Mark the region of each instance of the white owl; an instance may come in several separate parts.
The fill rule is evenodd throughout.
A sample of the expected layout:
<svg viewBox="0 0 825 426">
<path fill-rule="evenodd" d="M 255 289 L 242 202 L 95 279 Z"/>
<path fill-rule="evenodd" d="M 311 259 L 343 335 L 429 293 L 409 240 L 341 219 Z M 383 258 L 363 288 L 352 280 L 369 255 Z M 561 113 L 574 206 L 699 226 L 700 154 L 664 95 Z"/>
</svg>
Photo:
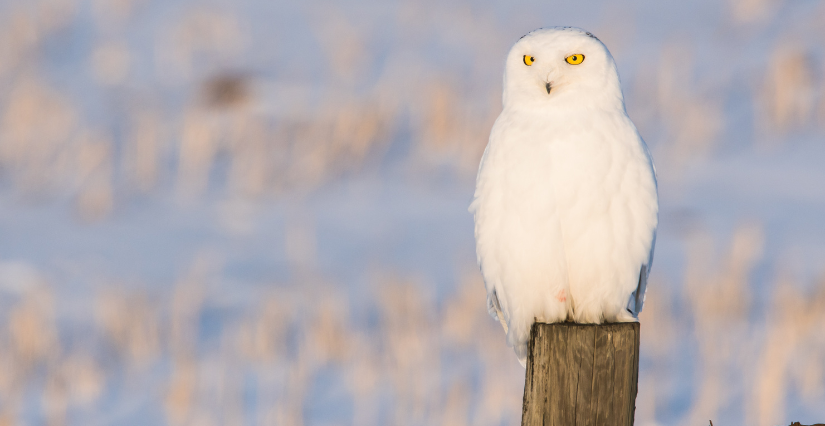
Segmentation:
<svg viewBox="0 0 825 426">
<path fill-rule="evenodd" d="M 500 321 L 522 365 L 526 363 L 528 334 L 533 323 L 572 321 L 579 323 L 635 322 L 642 307 L 655 241 L 658 218 L 657 186 L 654 167 L 648 149 L 627 114 L 614 59 L 600 40 L 582 29 L 567 27 L 537 29 L 518 40 L 507 55 L 503 84 L 503 110 L 494 125 L 478 171 L 476 191 L 469 210 L 474 214 L 477 257 L 485 282 L 489 312 Z"/>
</svg>

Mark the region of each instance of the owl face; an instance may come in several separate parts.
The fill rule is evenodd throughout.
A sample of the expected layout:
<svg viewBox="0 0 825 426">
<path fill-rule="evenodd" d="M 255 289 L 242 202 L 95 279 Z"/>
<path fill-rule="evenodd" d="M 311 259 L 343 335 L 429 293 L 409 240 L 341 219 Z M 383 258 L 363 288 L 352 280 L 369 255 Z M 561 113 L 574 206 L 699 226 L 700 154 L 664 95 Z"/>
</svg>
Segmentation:
<svg viewBox="0 0 825 426">
<path fill-rule="evenodd" d="M 536 30 L 521 38 L 509 51 L 505 68 L 504 95 L 506 104 L 536 107 L 549 105 L 558 106 L 567 103 L 569 107 L 608 100 L 617 97 L 621 98 L 618 76 L 612 56 L 603 44 L 591 34 L 581 29 L 566 27 L 555 27 Z"/>
</svg>

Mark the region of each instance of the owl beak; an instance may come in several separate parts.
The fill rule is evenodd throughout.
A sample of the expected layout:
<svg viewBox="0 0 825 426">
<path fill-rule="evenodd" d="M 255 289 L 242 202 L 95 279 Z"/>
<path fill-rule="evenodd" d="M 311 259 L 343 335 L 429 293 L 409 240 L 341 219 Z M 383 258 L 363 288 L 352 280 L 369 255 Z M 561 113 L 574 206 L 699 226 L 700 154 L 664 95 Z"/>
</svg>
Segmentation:
<svg viewBox="0 0 825 426">
<path fill-rule="evenodd" d="M 552 86 L 550 82 L 547 82 L 545 88 L 546 86 L 546 90 L 548 94 L 550 94 Z"/>
</svg>

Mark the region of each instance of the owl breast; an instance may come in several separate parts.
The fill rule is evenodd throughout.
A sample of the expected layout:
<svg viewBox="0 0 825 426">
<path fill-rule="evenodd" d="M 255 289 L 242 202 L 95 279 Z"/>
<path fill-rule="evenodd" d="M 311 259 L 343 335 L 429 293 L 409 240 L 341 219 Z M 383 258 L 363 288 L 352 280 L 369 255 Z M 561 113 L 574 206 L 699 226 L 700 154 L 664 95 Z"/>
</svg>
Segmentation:
<svg viewBox="0 0 825 426">
<path fill-rule="evenodd" d="M 534 318 L 550 322 L 572 319 L 583 324 L 633 320 L 626 309 L 629 297 L 638 286 L 640 267 L 647 262 L 657 219 L 656 185 L 651 163 L 642 141 L 627 117 L 590 117 L 600 123 L 598 127 L 581 120 L 538 120 L 529 116 L 521 124 L 518 117 L 503 116 L 505 132 L 494 130 L 479 175 L 476 202 L 476 232 L 479 260 L 488 288 L 499 285 L 498 297 L 507 299 L 501 305 L 518 307 L 520 312 L 506 312 L 511 322 L 528 327 Z"/>
</svg>

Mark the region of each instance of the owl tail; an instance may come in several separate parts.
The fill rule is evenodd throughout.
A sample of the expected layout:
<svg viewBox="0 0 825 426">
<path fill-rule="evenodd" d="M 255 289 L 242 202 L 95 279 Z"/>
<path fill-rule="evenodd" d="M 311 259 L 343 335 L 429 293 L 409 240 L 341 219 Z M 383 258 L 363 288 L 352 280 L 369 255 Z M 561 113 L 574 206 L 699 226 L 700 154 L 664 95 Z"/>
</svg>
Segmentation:
<svg viewBox="0 0 825 426">
<path fill-rule="evenodd" d="M 526 364 L 528 352 L 528 346 L 526 342 L 523 344 L 514 345 L 514 350 L 520 363 L 522 367 L 526 368 Z"/>
<path fill-rule="evenodd" d="M 510 327 L 501 307 L 496 291 L 494 290 L 488 294 L 488 312 L 493 318 L 498 319 L 508 337 L 508 342 L 510 342 Z M 515 352 L 521 365 L 526 368 L 526 363 L 528 351 L 528 346 L 527 341 L 521 341 L 523 342 L 513 344 Z"/>
</svg>

